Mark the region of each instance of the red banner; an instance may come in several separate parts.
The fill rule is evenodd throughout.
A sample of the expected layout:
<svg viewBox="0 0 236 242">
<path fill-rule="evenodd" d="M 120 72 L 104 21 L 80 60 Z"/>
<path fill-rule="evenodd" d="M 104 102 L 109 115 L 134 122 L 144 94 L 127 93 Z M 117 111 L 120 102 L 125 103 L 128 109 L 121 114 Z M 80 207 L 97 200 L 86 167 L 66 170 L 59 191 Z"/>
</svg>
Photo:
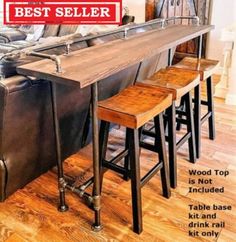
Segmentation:
<svg viewBox="0 0 236 242">
<path fill-rule="evenodd" d="M 46 0 L 38 2 L 27 1 L 25 0 L 18 2 L 9 0 L 5 0 L 4 5 L 4 24 L 120 24 L 122 19 L 122 0 L 117 0 L 101 1 L 103 2 L 97 0 L 93 1 L 74 1 L 50 0 Z"/>
</svg>

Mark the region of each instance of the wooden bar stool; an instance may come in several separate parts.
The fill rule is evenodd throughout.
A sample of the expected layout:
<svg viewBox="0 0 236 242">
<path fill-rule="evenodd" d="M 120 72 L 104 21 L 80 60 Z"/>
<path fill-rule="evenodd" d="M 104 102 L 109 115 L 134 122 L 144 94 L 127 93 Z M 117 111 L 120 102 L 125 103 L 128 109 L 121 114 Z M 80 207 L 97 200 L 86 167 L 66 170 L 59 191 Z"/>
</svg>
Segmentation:
<svg viewBox="0 0 236 242">
<path fill-rule="evenodd" d="M 152 86 L 156 88 L 161 91 L 172 93 L 173 96 L 172 105 L 166 112 L 167 117 L 166 119 L 168 127 L 168 133 L 167 138 L 169 149 L 168 148 L 169 156 L 170 182 L 172 188 L 175 188 L 177 185 L 177 172 L 176 155 L 176 151 L 188 140 L 189 152 L 189 160 L 194 163 L 196 162 L 196 154 L 194 124 L 192 105 L 191 90 L 195 89 L 197 93 L 200 93 L 200 75 L 193 71 L 189 71 L 178 69 L 167 68 L 161 70 L 157 72 L 147 80 L 143 81 L 144 83 Z M 181 99 L 182 97 L 183 102 L 186 107 L 185 111 L 182 111 L 182 115 L 186 116 L 186 119 L 179 120 L 183 123 L 187 125 L 187 133 L 176 143 L 176 108 L 175 101 Z M 156 134 L 150 130 L 144 130 L 142 134 L 148 135 L 153 137 Z M 198 110 L 198 115 L 200 112 L 200 105 L 195 105 L 195 110 Z M 151 146 L 141 142 L 141 146 L 144 147 Z M 199 114 L 197 122 L 200 122 L 200 116 Z M 200 100 L 200 96 L 195 97 Z"/>
<path fill-rule="evenodd" d="M 206 80 L 207 92 L 207 100 L 200 100 L 200 104 L 207 106 L 208 111 L 205 115 L 201 117 L 201 121 L 199 125 L 195 122 L 196 144 L 196 153 L 198 159 L 200 157 L 201 143 L 201 126 L 204 122 L 208 120 L 209 130 L 209 138 L 212 140 L 216 139 L 215 138 L 215 129 L 214 112 L 214 108 L 213 91 L 212 76 L 216 71 L 219 65 L 219 61 L 216 60 L 202 59 L 187 57 L 184 58 L 184 59 L 172 67 L 172 68 L 176 68 L 195 71 L 200 74 L 201 80 L 202 81 Z M 194 96 L 198 95 L 199 94 L 195 92 Z M 193 101 L 196 102 L 196 98 L 194 97 Z M 181 126 L 179 124 L 179 130 Z M 196 116 L 195 119 L 196 121 Z"/>
<path fill-rule="evenodd" d="M 133 219 L 133 231 L 137 233 L 141 233 L 143 228 L 142 221 L 141 189 L 159 170 L 161 173 L 163 196 L 169 198 L 171 194 L 169 182 L 169 176 L 167 160 L 166 156 L 164 126 L 162 112 L 172 105 L 172 97 L 171 93 L 164 92 L 156 88 L 142 84 L 128 87 L 116 95 L 106 100 L 99 102 L 98 109 L 98 116 L 101 121 L 100 136 L 100 154 L 101 180 L 106 169 L 110 169 L 127 176 L 131 178 L 132 201 Z M 139 157 L 140 153 L 139 144 L 139 129 L 151 119 L 154 119 L 156 132 L 155 139 L 155 150 L 159 155 L 159 160 L 155 166 L 140 180 L 140 164 Z M 105 161 L 110 123 L 115 123 L 127 128 L 126 139 L 126 146 L 124 151 L 110 161 Z M 116 164 L 124 157 L 131 167 L 125 167 Z"/>
</svg>

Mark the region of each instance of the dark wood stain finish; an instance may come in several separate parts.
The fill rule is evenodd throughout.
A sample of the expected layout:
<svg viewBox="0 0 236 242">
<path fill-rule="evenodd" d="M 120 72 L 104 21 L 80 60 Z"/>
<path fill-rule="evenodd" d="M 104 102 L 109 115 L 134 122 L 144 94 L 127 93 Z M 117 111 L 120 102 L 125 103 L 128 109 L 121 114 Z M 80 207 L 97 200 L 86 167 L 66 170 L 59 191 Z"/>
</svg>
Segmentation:
<svg viewBox="0 0 236 242">
<path fill-rule="evenodd" d="M 177 26 L 170 26 L 163 30 L 154 30 L 131 37 L 127 39 L 121 39 L 97 46 L 73 52 L 73 55 L 67 56 L 60 56 L 62 64 L 62 73 L 55 73 L 55 64 L 48 60 L 44 60 L 24 65 L 17 68 L 18 73 L 24 75 L 33 76 L 42 79 L 71 84 L 79 84 L 81 88 L 85 87 L 105 78 L 141 61 L 146 58 L 156 55 L 168 49 L 208 32 L 213 29 L 213 26 L 187 26 L 179 25 Z"/>
</svg>

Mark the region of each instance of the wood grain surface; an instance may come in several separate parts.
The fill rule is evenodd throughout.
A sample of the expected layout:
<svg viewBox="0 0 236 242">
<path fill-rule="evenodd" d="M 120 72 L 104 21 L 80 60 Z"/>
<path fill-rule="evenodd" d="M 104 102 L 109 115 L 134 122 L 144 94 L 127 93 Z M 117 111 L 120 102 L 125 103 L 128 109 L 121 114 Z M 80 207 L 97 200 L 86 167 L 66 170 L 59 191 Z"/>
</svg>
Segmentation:
<svg viewBox="0 0 236 242">
<path fill-rule="evenodd" d="M 179 99 L 187 93 L 189 92 L 200 83 L 200 75 L 194 71 L 175 68 L 168 68 L 166 69 L 162 69 L 157 72 L 147 80 L 145 80 L 141 83 L 145 83 L 159 88 L 161 92 L 161 90 L 165 91 L 169 90 L 168 91 L 173 94 L 173 98 L 174 100 Z"/>
<path fill-rule="evenodd" d="M 164 111 L 171 106 L 172 102 L 172 94 L 158 89 L 158 88 L 150 85 L 140 84 L 139 83 L 125 89 L 116 95 L 103 101 L 100 101 L 98 105 L 98 118 L 101 120 L 107 121 L 111 123 L 115 123 L 132 129 L 136 129 L 139 128 L 159 114 Z"/>
<path fill-rule="evenodd" d="M 213 75 L 216 71 L 220 64 L 221 63 L 217 60 L 203 59 L 194 58 L 190 57 L 185 57 L 183 60 L 173 66 L 172 67 L 172 68 L 176 68 L 178 70 L 179 68 L 185 70 L 190 70 L 198 72 L 201 76 L 201 80 L 204 80 Z"/>
<path fill-rule="evenodd" d="M 73 52 L 73 54 L 66 56 L 60 56 L 62 64 L 62 73 L 55 73 L 55 64 L 50 60 L 44 60 L 24 65 L 17 68 L 19 74 L 31 76 L 41 79 L 69 84 L 75 84 L 80 85 L 81 88 L 85 87 L 105 78 L 141 61 L 146 58 L 156 55 L 170 48 L 206 33 L 213 29 L 213 26 L 192 26 L 174 25 L 162 30 L 154 30 L 124 39 L 121 39 L 109 42 L 103 45 L 96 46 Z"/>
</svg>

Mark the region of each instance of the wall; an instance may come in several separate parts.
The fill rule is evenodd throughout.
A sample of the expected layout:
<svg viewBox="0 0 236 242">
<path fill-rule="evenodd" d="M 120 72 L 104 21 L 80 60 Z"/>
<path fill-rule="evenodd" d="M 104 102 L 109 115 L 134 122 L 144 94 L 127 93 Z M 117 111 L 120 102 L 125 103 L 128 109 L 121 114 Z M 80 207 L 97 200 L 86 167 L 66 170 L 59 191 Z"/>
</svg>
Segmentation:
<svg viewBox="0 0 236 242">
<path fill-rule="evenodd" d="M 123 0 L 123 3 L 128 6 L 129 10 L 129 14 L 135 16 L 135 21 L 136 23 L 145 22 L 145 5 L 146 1 L 144 0 Z"/>
<path fill-rule="evenodd" d="M 223 60 L 223 55 L 224 43 L 220 41 L 222 29 L 231 25 L 236 21 L 236 15 L 235 17 L 236 11 L 236 0 L 212 0 L 211 13 L 211 24 L 215 25 L 215 30 L 211 31 L 209 35 L 207 49 L 207 56 L 208 58 L 217 59 L 221 60 L 221 64 Z"/>
<path fill-rule="evenodd" d="M 3 0 L 0 0 L 0 26 L 3 22 Z"/>
</svg>

